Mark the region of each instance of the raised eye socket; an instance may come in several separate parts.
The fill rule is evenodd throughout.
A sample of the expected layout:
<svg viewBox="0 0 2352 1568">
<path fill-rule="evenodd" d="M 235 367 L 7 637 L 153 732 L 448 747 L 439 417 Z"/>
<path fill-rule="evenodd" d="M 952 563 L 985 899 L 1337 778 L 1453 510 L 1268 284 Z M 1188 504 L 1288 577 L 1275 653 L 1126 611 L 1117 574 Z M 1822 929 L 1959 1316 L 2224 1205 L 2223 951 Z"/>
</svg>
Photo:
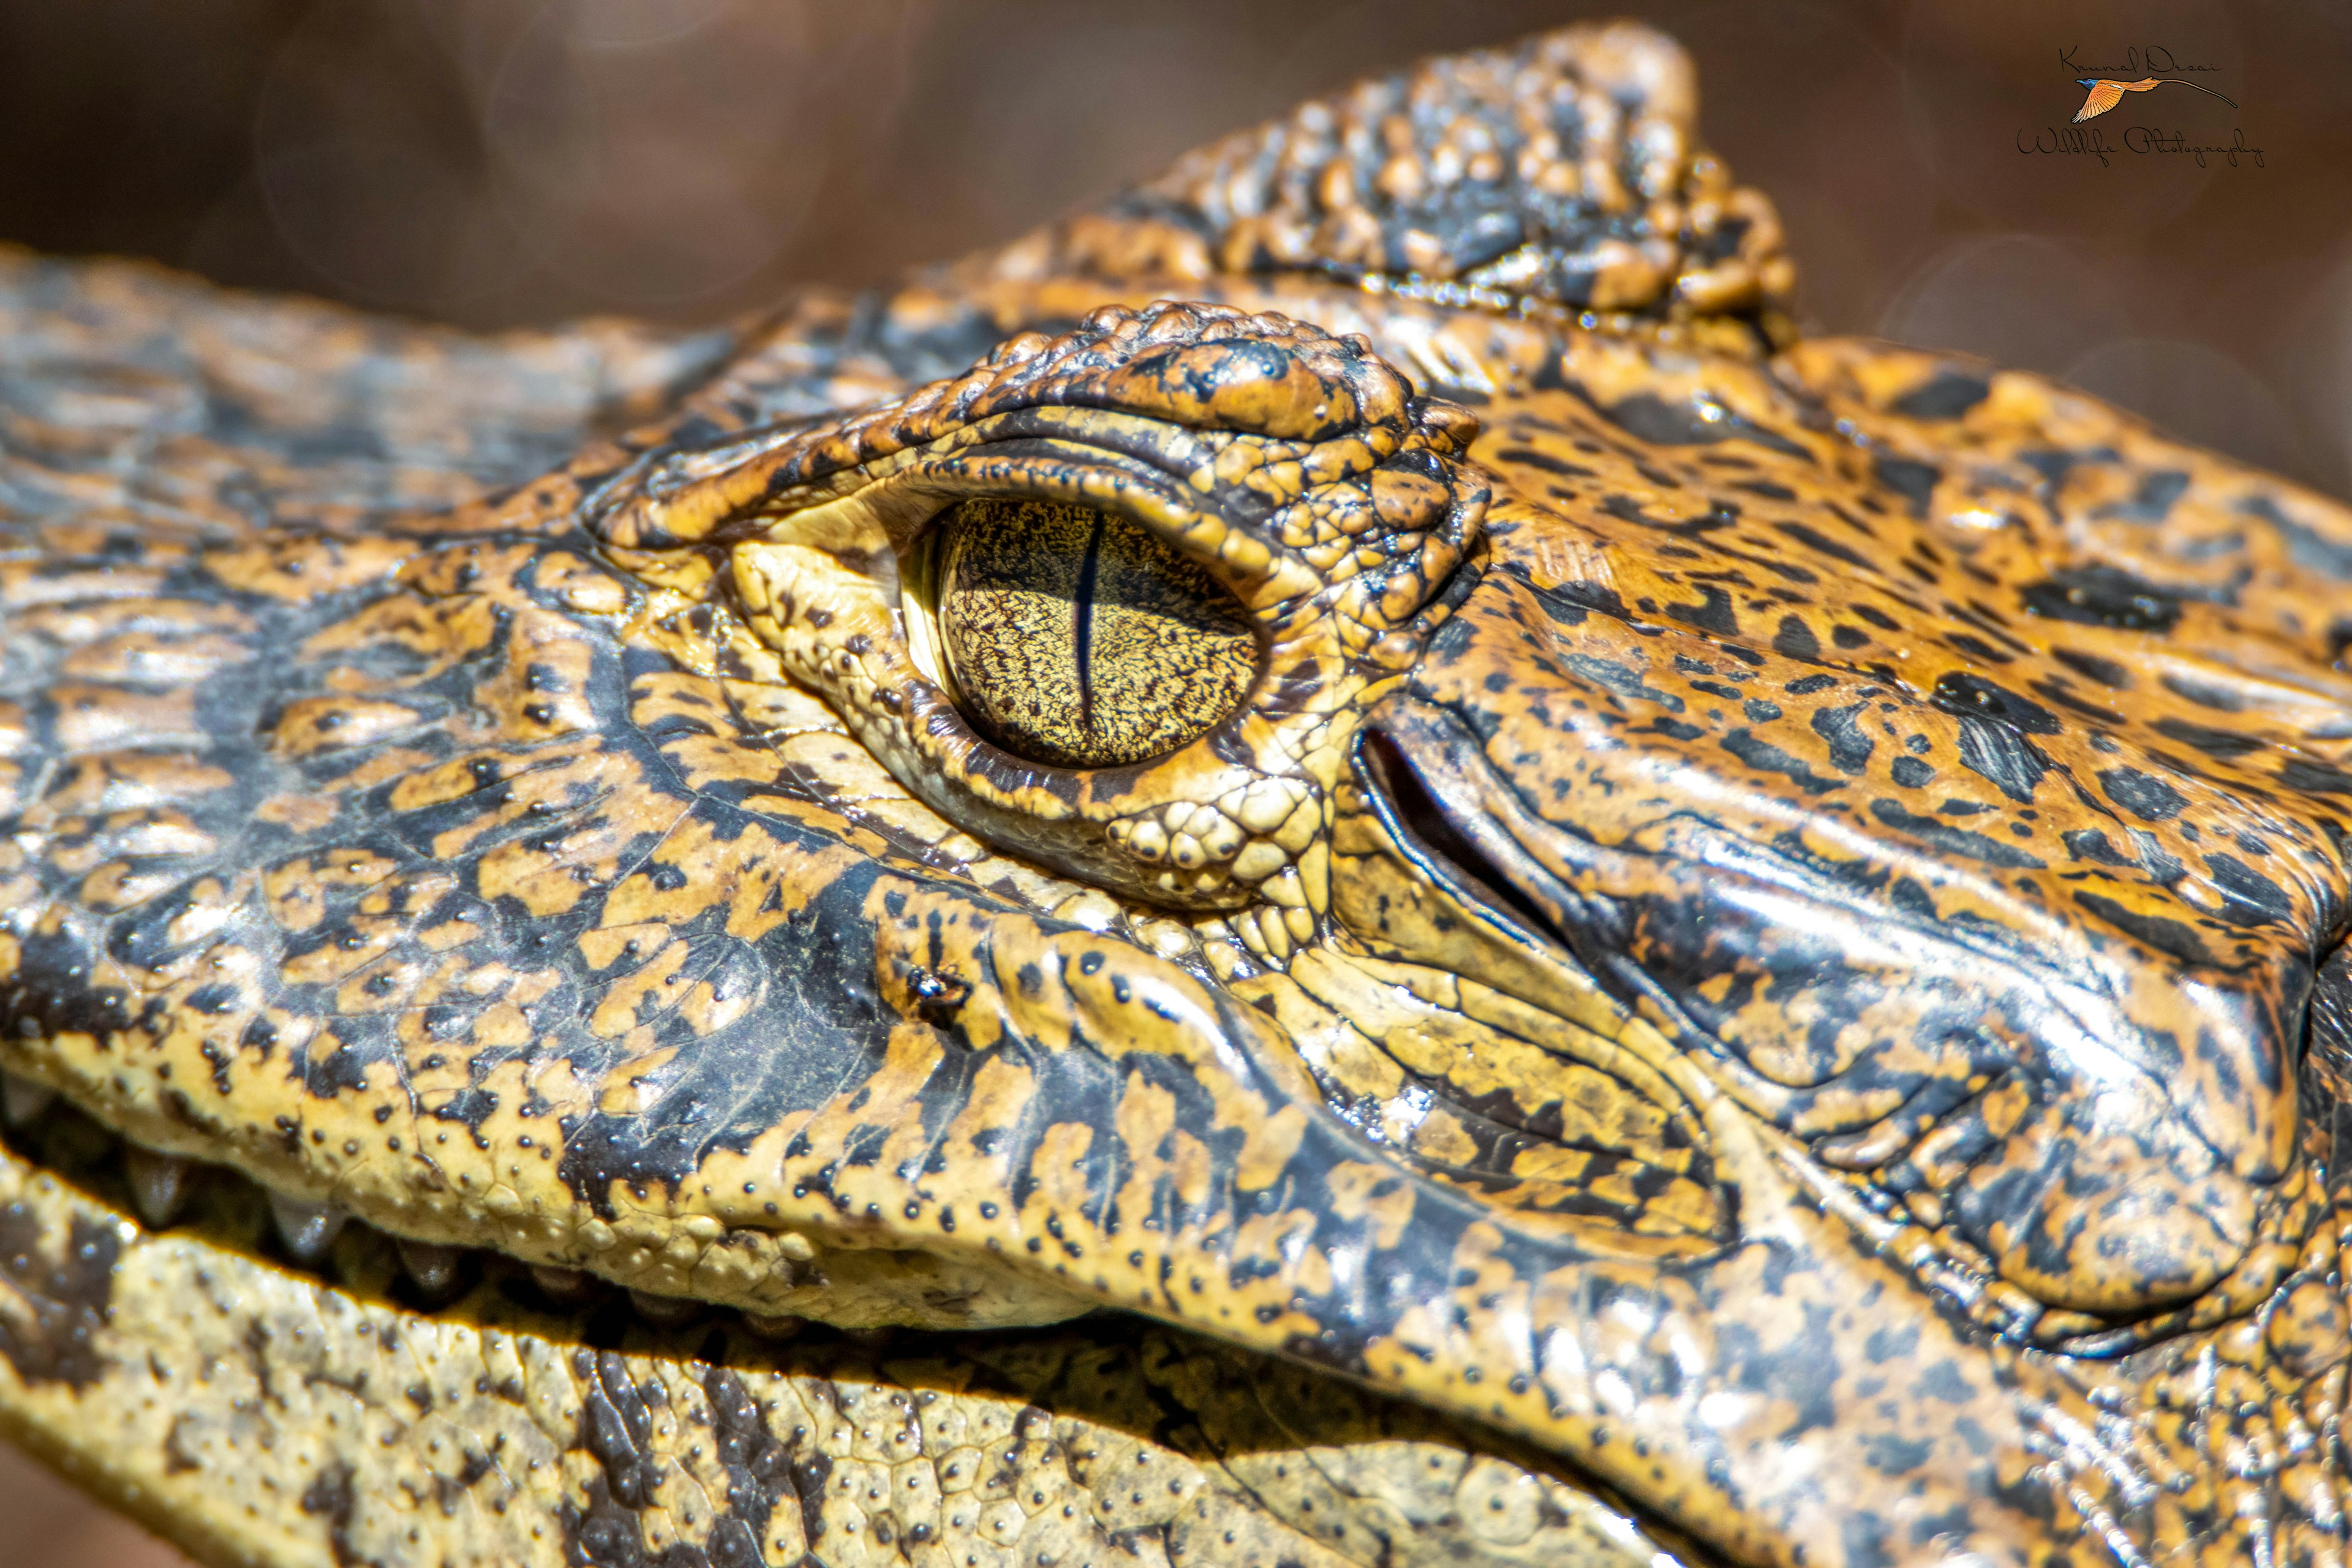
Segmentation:
<svg viewBox="0 0 2352 1568">
<path fill-rule="evenodd" d="M 1240 706 L 1256 673 L 1258 645 L 1244 608 L 1207 574 L 1127 519 L 1076 505 L 1004 498 L 979 498 L 960 502 L 939 521 L 934 545 L 937 621 L 944 658 L 971 720 L 1000 747 L 1031 761 L 1073 768 L 1113 767 L 1162 755 L 1201 736 Z"/>
</svg>

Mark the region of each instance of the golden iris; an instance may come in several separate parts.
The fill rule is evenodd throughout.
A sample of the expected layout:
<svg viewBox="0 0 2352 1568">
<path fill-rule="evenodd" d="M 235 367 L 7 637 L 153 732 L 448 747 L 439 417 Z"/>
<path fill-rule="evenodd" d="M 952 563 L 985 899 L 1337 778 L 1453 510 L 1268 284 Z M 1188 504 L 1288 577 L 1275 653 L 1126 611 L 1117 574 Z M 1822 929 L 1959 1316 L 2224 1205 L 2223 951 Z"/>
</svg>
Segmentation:
<svg viewBox="0 0 2352 1568">
<path fill-rule="evenodd" d="M 1074 769 L 1139 763 L 1171 751 L 1204 733 L 1240 706 L 1256 672 L 1258 646 L 1244 609 L 1203 570 L 1126 518 L 1065 502 L 978 497 L 960 503 L 940 520 L 936 544 L 937 618 L 946 661 L 972 721 L 998 745 L 1029 760 Z"/>
</svg>

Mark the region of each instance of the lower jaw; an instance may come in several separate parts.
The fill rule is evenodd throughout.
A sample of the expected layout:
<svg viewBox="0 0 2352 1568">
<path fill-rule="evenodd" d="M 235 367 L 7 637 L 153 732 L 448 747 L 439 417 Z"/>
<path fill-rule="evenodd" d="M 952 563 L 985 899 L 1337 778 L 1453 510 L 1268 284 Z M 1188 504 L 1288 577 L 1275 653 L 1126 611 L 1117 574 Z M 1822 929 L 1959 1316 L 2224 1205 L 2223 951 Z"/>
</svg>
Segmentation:
<svg viewBox="0 0 2352 1568">
<path fill-rule="evenodd" d="M 460 1260 L 446 1299 L 432 1304 L 390 1237 L 352 1224 L 310 1265 L 288 1256 L 261 1189 L 223 1172 L 204 1173 L 171 1228 L 142 1227 L 119 1141 L 62 1105 L 12 1131 L 0 1160 L 0 1432 L 205 1561 L 222 1563 L 605 1563 L 708 1568 L 818 1559 L 908 1564 L 1118 1562 L 1156 1539 L 1172 1568 L 1288 1561 L 1305 1567 L 1575 1562 L 1602 1568 L 1701 1556 L 1592 1495 L 1564 1464 L 1309 1372 L 1137 1320 L 1106 1314 L 1052 1328 L 982 1335 L 855 1333 L 759 1321 L 695 1302 L 655 1302 L 478 1252 Z"/>
</svg>

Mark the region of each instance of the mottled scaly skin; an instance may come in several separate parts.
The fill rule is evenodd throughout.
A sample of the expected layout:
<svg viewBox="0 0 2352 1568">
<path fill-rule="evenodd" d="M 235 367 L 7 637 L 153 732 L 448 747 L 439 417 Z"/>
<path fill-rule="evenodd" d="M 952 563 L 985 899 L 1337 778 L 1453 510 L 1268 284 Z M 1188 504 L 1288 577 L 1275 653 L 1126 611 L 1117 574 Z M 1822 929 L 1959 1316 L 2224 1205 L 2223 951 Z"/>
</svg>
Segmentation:
<svg viewBox="0 0 2352 1568">
<path fill-rule="evenodd" d="M 1794 342 L 1772 209 L 1695 143 L 1688 64 L 1654 34 L 1619 25 L 1439 61 L 1309 106 L 1006 250 L 702 339 L 608 327 L 488 342 L 226 298 L 131 268 L 5 262 L 0 1067 L 65 1098 L 19 1127 L 0 1176 L 0 1421 L 98 1490 L 220 1562 L 923 1564 L 1757 1562 L 1796 1565 L 2340 1563 L 2347 1329 L 2333 1140 L 2352 1064 L 2341 814 L 2352 784 L 2352 513 L 2032 376 L 1853 341 Z M 946 508 L 979 496 L 1114 511 L 1207 574 L 1261 650 L 1242 705 L 1164 757 L 1092 770 L 1024 760 L 986 738 L 941 672 L 927 541 Z M 308 1266 L 268 1240 L 254 1184 L 365 1220 Z M 224 1167 L 177 1226 L 126 1219 L 158 1152 Z M 415 1243 L 475 1249 L 430 1289 Z"/>
</svg>

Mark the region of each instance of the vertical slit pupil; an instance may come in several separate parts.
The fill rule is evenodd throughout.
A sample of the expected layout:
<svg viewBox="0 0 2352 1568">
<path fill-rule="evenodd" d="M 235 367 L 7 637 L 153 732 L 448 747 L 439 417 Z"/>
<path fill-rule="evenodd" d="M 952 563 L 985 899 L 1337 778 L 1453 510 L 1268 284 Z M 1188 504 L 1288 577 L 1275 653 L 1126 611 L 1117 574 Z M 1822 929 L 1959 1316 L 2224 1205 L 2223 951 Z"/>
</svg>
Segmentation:
<svg viewBox="0 0 2352 1568">
<path fill-rule="evenodd" d="M 1079 725 L 1090 735 L 1094 733 L 1092 652 L 1096 589 L 1106 518 L 1097 511 L 1079 568 L 1075 600 L 1075 656 L 1079 698 Z"/>
</svg>

